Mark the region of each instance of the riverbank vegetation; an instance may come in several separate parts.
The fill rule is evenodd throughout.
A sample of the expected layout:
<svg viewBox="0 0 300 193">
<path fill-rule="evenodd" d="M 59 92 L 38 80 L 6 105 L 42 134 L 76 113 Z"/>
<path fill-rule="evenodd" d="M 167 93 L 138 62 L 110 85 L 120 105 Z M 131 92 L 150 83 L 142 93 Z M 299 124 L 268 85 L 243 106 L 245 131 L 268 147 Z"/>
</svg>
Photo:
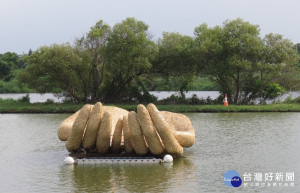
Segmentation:
<svg viewBox="0 0 300 193">
<path fill-rule="evenodd" d="M 300 112 L 300 97 L 293 99 L 289 97 L 284 101 L 271 104 L 261 105 L 230 105 L 227 107 L 222 105 L 218 103 L 214 103 L 218 100 L 205 99 L 201 99 L 199 104 L 199 101 L 190 101 L 189 103 L 181 104 L 177 104 L 176 101 L 168 100 L 159 101 L 155 103 L 160 111 L 165 111 L 178 112 L 182 113 L 197 112 L 212 112 L 210 113 L 219 112 Z M 44 103 L 30 103 L 30 99 L 27 95 L 18 100 L 8 99 L 0 99 L 0 113 L 73 113 L 80 109 L 85 103 L 54 103 L 53 100 L 48 100 Z M 123 108 L 129 111 L 136 111 L 137 104 L 110 104 L 102 103 L 105 105 L 111 105 Z"/>
<path fill-rule="evenodd" d="M 157 105 L 158 109 L 162 111 L 166 111 L 182 113 L 187 113 L 198 112 L 209 113 L 232 112 L 300 112 L 300 104 L 273 104 L 271 105 L 231 105 L 228 107 L 221 105 Z M 30 103 L 26 104 L 22 104 L 16 103 L 17 104 L 3 105 L 0 106 L 0 113 L 73 113 L 80 109 L 84 104 L 52 104 L 36 103 L 32 104 Z M 113 105 L 127 110 L 132 111 L 136 110 L 137 105 L 123 104 Z"/>
<path fill-rule="evenodd" d="M 101 20 L 91 27 L 90 31 L 72 43 L 56 44 L 49 46 L 43 46 L 20 59 L 10 52 L 0 56 L 0 89 L 6 93 L 9 84 L 18 85 L 19 91 L 27 91 L 59 93 L 72 102 L 79 103 L 86 103 L 100 101 L 107 103 L 123 103 L 134 104 L 158 101 L 155 97 L 149 94 L 149 90 L 175 90 L 180 92 L 181 104 L 186 104 L 185 91 L 191 90 L 219 90 L 222 96 L 226 93 L 230 104 L 252 104 L 259 99 L 261 105 L 268 100 L 273 99 L 287 90 L 300 90 L 300 73 L 299 56 L 296 45 L 281 35 L 270 33 L 261 38 L 259 26 L 251 24 L 241 19 L 228 20 L 219 26 L 212 27 L 202 24 L 195 28 L 193 37 L 173 32 L 165 32 L 157 41 L 153 41 L 146 24 L 134 18 L 128 18 L 111 27 Z"/>
</svg>

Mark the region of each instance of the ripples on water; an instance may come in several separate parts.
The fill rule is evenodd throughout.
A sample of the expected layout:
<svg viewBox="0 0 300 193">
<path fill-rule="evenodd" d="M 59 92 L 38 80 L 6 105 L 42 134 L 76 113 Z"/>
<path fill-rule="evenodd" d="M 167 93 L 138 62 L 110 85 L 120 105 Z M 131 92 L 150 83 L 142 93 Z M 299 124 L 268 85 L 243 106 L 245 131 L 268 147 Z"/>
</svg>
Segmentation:
<svg viewBox="0 0 300 193">
<path fill-rule="evenodd" d="M 196 142 L 192 148 L 185 149 L 184 158 L 176 159 L 173 164 L 151 165 L 113 165 L 77 166 L 63 165 L 63 159 L 68 155 L 63 143 L 58 140 L 56 132 L 61 121 L 69 115 L 45 114 L 0 114 L 0 182 L 1 192 L 234 192 L 299 192 L 298 181 L 300 172 L 299 153 L 300 144 L 299 137 L 300 113 L 219 113 L 212 114 L 188 113 L 196 130 Z M 275 188 L 267 187 L 240 187 L 236 189 L 225 186 L 222 179 L 225 172 L 231 169 L 238 171 L 242 176 L 244 172 L 295 172 L 295 187 L 279 187 Z"/>
</svg>

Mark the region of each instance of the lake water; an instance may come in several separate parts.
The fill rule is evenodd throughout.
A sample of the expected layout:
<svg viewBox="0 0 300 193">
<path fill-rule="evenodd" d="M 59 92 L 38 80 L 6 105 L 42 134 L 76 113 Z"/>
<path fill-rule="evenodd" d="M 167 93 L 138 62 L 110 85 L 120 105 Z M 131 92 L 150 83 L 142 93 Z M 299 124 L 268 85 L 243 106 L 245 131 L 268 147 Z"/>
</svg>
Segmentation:
<svg viewBox="0 0 300 193">
<path fill-rule="evenodd" d="M 60 98 L 51 93 L 39 94 L 41 93 L 30 93 L 29 95 L 31 103 L 44 102 L 48 99 L 50 99 L 56 102 L 62 102 L 64 98 Z M 203 98 L 205 99 L 209 96 L 211 99 L 215 99 L 220 95 L 219 91 L 190 91 L 186 93 L 186 97 L 189 98 L 195 95 L 199 98 Z M 158 98 L 158 100 L 161 100 L 170 96 L 173 94 L 178 96 L 179 94 L 178 92 L 172 91 L 150 91 L 150 94 L 152 94 Z M 11 98 L 15 100 L 19 99 L 24 96 L 26 96 L 26 93 L 3 93 L 5 94 L 0 94 L 0 98 L 7 99 L 7 98 Z M 288 97 L 289 95 L 293 98 L 300 96 L 300 91 L 296 91 L 298 92 L 288 92 L 277 98 L 276 100 L 282 101 Z M 269 101 L 268 103 L 269 103 L 273 101 Z"/>
<path fill-rule="evenodd" d="M 1 192 L 173 192 L 281 192 L 300 192 L 300 156 L 299 152 L 300 146 L 300 113 L 206 113 L 188 113 L 196 131 L 196 141 L 193 147 L 185 149 L 184 157 L 176 159 L 173 164 L 135 165 L 98 165 L 94 166 L 78 165 L 64 165 L 63 160 L 68 154 L 63 142 L 59 141 L 57 137 L 57 129 L 63 119 L 67 117 L 67 114 L 0 114 L 0 182 Z M 242 178 L 244 173 L 251 173 L 253 182 L 254 173 L 261 173 L 274 172 L 274 177 L 271 184 L 275 183 L 275 173 L 283 172 L 285 182 L 286 172 L 294 172 L 294 187 L 290 187 L 290 181 L 287 187 L 264 187 L 260 186 L 246 187 L 242 184 L 239 188 L 227 187 L 223 182 L 223 177 L 225 172 L 232 169 L 238 171 Z"/>
</svg>

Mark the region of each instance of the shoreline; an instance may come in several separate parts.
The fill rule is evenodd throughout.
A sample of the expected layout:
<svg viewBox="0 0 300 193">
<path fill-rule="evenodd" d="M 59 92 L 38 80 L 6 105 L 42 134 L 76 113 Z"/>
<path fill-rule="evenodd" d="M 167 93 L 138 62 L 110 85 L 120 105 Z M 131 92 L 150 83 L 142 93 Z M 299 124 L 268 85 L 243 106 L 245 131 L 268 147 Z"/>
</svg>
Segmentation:
<svg viewBox="0 0 300 193">
<path fill-rule="evenodd" d="M 239 112 L 300 112 L 300 104 L 279 104 L 257 105 L 230 105 L 226 107 L 222 105 L 186 105 L 182 104 L 174 105 L 159 105 L 158 103 L 157 108 L 161 111 L 168 111 L 178 113 L 217 113 L 232 112 L 230 113 Z M 84 104 L 61 104 L 29 103 L 16 103 L 14 104 L 0 104 L 0 114 L 13 114 L 11 113 L 20 114 L 34 114 L 38 113 L 47 114 L 70 113 L 73 113 L 80 109 Z M 120 107 L 129 111 L 136 111 L 136 109 L 138 104 L 103 104 L 103 105 Z"/>
</svg>

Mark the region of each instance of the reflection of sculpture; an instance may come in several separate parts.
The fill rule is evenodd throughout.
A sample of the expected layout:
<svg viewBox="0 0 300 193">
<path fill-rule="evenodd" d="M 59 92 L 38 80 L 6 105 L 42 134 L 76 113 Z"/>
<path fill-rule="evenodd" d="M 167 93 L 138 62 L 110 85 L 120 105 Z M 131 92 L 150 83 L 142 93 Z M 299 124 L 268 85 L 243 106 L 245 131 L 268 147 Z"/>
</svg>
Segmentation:
<svg viewBox="0 0 300 193">
<path fill-rule="evenodd" d="M 94 105 L 84 105 L 80 110 L 63 121 L 58 130 L 58 136 L 60 140 L 67 141 L 66 148 L 70 151 L 77 151 L 82 147 L 87 150 L 96 150 L 100 153 L 105 154 L 111 151 L 115 153 L 120 153 L 122 143 L 126 153 L 132 153 L 132 149 L 138 154 L 143 155 L 148 153 L 148 151 L 155 155 L 160 155 L 165 152 L 171 154 L 179 156 L 183 155 L 183 147 L 189 147 L 193 145 L 195 141 L 195 131 L 188 117 L 182 114 L 167 112 L 160 112 L 154 104 L 150 104 L 146 107 L 140 103 L 137 108 L 137 113 L 133 112 L 129 112 L 123 109 L 115 107 L 104 106 L 99 102 Z"/>
<path fill-rule="evenodd" d="M 107 164 L 99 165 L 78 165 L 74 167 L 74 165 L 62 165 L 60 171 L 59 179 L 61 183 L 66 184 L 71 180 L 72 184 L 70 187 L 66 186 L 66 191 L 79 192 L 182 192 L 182 189 L 175 189 L 181 187 L 180 184 L 185 182 L 187 178 L 191 179 L 195 179 L 200 177 L 195 175 L 195 172 L 190 172 L 188 176 L 184 175 L 187 169 L 190 171 L 197 171 L 196 167 L 189 158 L 179 158 L 171 164 L 117 164 L 111 165 Z M 189 184 L 194 185 L 191 188 L 197 187 L 197 183 L 196 179 L 193 183 L 189 182 Z"/>
</svg>

